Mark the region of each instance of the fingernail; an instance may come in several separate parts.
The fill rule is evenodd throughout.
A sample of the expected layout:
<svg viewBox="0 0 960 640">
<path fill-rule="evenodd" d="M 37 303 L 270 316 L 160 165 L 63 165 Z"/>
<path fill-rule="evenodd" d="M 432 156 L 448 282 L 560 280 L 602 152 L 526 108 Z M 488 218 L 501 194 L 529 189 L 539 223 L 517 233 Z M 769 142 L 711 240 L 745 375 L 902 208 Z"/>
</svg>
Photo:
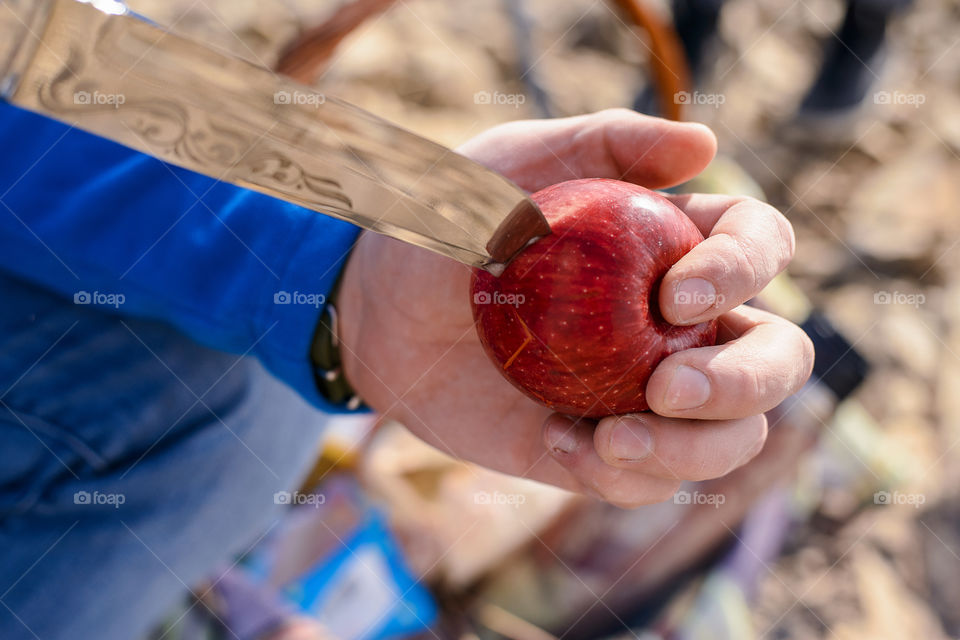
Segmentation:
<svg viewBox="0 0 960 640">
<path fill-rule="evenodd" d="M 576 449 L 577 443 L 574 434 L 574 425 L 564 426 L 557 425 L 549 430 L 546 438 L 549 446 L 552 451 L 559 454 L 570 454 Z"/>
<path fill-rule="evenodd" d="M 619 418 L 614 424 L 611 430 L 609 442 L 609 449 L 612 456 L 622 461 L 640 461 L 652 454 L 653 444 L 652 434 L 639 420 L 628 418 Z"/>
<path fill-rule="evenodd" d="M 701 406 L 709 399 L 711 391 L 709 380 L 706 375 L 697 369 L 684 365 L 678 365 L 666 391 L 665 403 L 668 408 L 676 410 L 690 409 Z"/>
<path fill-rule="evenodd" d="M 680 282 L 676 287 L 674 299 L 677 315 L 680 320 L 685 321 L 695 318 L 715 305 L 718 301 L 716 289 L 712 283 L 702 278 L 689 278 Z"/>
</svg>

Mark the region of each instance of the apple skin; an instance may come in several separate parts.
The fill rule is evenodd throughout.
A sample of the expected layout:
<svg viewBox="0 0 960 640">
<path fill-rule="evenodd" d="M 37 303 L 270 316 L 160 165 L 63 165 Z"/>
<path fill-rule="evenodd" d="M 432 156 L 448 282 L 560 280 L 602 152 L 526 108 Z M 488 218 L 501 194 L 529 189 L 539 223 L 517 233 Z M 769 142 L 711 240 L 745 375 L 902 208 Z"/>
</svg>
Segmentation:
<svg viewBox="0 0 960 640">
<path fill-rule="evenodd" d="M 500 372 L 513 384 L 533 399 L 562 414 L 593 418 L 648 410 L 644 389 L 655 367 L 668 355 L 689 348 L 715 344 L 717 321 L 688 326 L 671 325 L 661 317 L 658 308 L 659 283 L 673 264 L 704 239 L 694 223 L 669 200 L 641 186 L 609 179 L 585 179 L 558 183 L 532 195 L 550 224 L 553 233 L 536 241 L 514 258 L 499 277 L 475 268 L 471 282 L 471 304 L 481 344 Z"/>
</svg>

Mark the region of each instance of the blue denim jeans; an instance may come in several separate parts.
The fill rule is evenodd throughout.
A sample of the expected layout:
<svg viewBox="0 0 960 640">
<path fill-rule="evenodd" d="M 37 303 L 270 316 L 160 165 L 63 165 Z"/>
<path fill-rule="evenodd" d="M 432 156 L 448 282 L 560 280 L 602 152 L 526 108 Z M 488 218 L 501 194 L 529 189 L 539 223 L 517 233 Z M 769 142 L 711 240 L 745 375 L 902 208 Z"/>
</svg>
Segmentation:
<svg viewBox="0 0 960 640">
<path fill-rule="evenodd" d="M 0 274 L 0 639 L 134 640 L 170 608 L 187 589 L 233 555 L 245 551 L 281 514 L 272 494 L 295 485 L 309 467 L 321 435 L 324 417 L 250 358 L 208 350 L 164 324 L 106 314 Z"/>
</svg>

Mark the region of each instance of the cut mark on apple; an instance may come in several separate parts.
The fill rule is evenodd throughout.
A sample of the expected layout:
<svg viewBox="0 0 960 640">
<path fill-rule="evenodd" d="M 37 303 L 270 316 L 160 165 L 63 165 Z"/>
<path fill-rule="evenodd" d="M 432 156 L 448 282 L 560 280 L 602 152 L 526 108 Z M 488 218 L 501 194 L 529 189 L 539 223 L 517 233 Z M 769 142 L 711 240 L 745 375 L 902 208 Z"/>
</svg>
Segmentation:
<svg viewBox="0 0 960 640">
<path fill-rule="evenodd" d="M 508 369 L 525 348 L 533 341 L 533 335 L 523 320 L 519 315 L 516 308 L 513 308 L 513 312 L 517 320 L 524 330 L 525 338 L 521 344 L 502 366 L 504 370 Z"/>
</svg>

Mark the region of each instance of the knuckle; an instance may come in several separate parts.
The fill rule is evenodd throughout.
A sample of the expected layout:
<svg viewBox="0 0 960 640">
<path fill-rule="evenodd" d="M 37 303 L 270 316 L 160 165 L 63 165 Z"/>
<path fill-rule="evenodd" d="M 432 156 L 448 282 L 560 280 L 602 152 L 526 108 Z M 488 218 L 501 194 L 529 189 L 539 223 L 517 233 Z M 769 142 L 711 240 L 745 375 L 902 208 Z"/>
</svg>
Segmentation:
<svg viewBox="0 0 960 640">
<path fill-rule="evenodd" d="M 607 499 L 606 502 L 615 507 L 625 510 L 632 510 L 656 502 L 653 500 L 631 499 Z"/>
<path fill-rule="evenodd" d="M 755 404 L 760 403 L 763 399 L 767 397 L 770 385 L 771 376 L 766 375 L 759 363 L 754 366 L 750 367 L 747 376 L 750 382 L 744 386 L 744 400 Z"/>
<path fill-rule="evenodd" d="M 782 213 L 770 204 L 751 198 L 757 210 L 763 217 L 762 221 L 767 223 L 769 239 L 775 240 L 775 251 L 769 253 L 775 257 L 779 270 L 785 267 L 793 257 L 796 245 L 795 234 L 791 223 Z"/>
<path fill-rule="evenodd" d="M 662 474 L 658 472 L 658 476 L 668 475 L 667 480 L 672 481 L 681 481 L 686 477 L 691 458 L 696 460 L 696 456 L 689 445 L 682 442 L 669 442 L 666 437 L 659 441 L 656 450 L 650 460 L 650 466 L 662 468 Z"/>
<path fill-rule="evenodd" d="M 801 346 L 801 360 L 802 364 L 801 379 L 797 386 L 802 386 L 811 375 L 813 370 L 815 355 L 815 350 L 811 338 L 804 332 L 799 329 Z"/>
<path fill-rule="evenodd" d="M 747 440 L 750 446 L 745 451 L 743 455 L 736 459 L 724 475 L 748 463 L 760 453 L 765 445 L 768 434 L 768 424 L 765 415 L 760 414 L 748 419 L 748 423 L 753 425 L 752 429 L 754 432 Z"/>
<path fill-rule="evenodd" d="M 722 234 L 725 246 L 721 250 L 717 257 L 724 262 L 724 279 L 736 278 L 742 283 L 736 289 L 744 289 L 746 293 L 739 296 L 751 295 L 760 289 L 764 282 L 763 273 L 767 259 L 762 251 L 758 250 L 751 241 L 739 237 L 731 232 Z"/>
<path fill-rule="evenodd" d="M 761 287 L 771 278 L 785 268 L 792 259 L 795 252 L 796 242 L 792 225 L 783 214 L 774 207 L 753 198 L 746 197 L 738 200 L 737 205 L 746 205 L 752 212 L 749 216 L 752 228 L 759 232 L 741 238 L 735 234 L 730 234 L 740 253 L 746 260 L 749 265 L 743 266 L 743 271 L 753 275 L 755 287 Z"/>
<path fill-rule="evenodd" d="M 718 455 L 716 444 L 712 439 L 705 436 L 697 435 L 683 442 L 670 447 L 659 456 L 660 466 L 672 477 L 665 480 L 669 482 L 696 481 L 714 478 L 724 474 L 729 462 L 725 460 L 726 456 Z"/>
<path fill-rule="evenodd" d="M 774 212 L 780 237 L 781 255 L 781 269 L 786 267 L 793 258 L 796 250 L 796 236 L 792 225 L 786 217 L 782 213 L 771 207 Z"/>
<path fill-rule="evenodd" d="M 671 499 L 683 484 L 679 481 L 667 481 L 655 490 L 652 495 L 651 503 L 655 503 L 664 502 Z"/>
<path fill-rule="evenodd" d="M 729 472 L 731 465 L 730 461 L 725 459 L 725 456 L 719 456 L 715 455 L 706 458 L 702 458 L 695 468 L 688 474 L 686 474 L 686 480 L 697 481 L 701 481 L 713 479 L 724 475 Z"/>
<path fill-rule="evenodd" d="M 768 385 L 768 377 L 764 372 L 763 363 L 745 362 L 741 361 L 731 366 L 724 376 L 724 392 L 716 395 L 722 398 L 726 398 L 725 404 L 729 403 L 728 410 L 732 417 L 753 413 L 766 394 Z"/>
<path fill-rule="evenodd" d="M 702 456 L 690 455 L 689 450 L 682 458 L 675 454 L 666 452 L 660 456 L 659 462 L 664 471 L 670 475 L 672 480 L 677 482 L 690 478 L 691 473 L 689 469 L 691 465 L 690 459 L 697 460 L 692 466 L 697 467 L 702 465 Z"/>
<path fill-rule="evenodd" d="M 701 481 L 716 478 L 726 474 L 729 470 L 731 464 L 726 455 L 718 455 L 715 444 L 711 443 L 708 451 L 699 446 L 697 450 L 692 452 L 691 460 L 694 460 L 693 464 L 688 464 L 688 469 L 684 476 L 684 480 L 697 481 Z"/>
<path fill-rule="evenodd" d="M 618 508 L 628 510 L 635 509 L 644 506 L 664 502 L 670 500 L 681 486 L 680 482 L 667 481 L 658 483 L 654 486 L 645 488 L 644 490 L 625 493 L 618 492 L 605 499 L 608 503 Z"/>
<path fill-rule="evenodd" d="M 623 470 L 612 468 L 606 468 L 601 477 L 593 473 L 581 478 L 581 482 L 595 495 L 604 501 L 613 503 L 620 495 L 623 490 L 623 486 L 627 484 L 621 480 L 624 474 Z"/>
<path fill-rule="evenodd" d="M 779 337 L 778 344 L 792 345 L 787 348 L 782 361 L 785 381 L 783 385 L 785 393 L 794 393 L 805 383 L 812 373 L 815 357 L 815 352 L 813 344 L 809 336 L 798 326 L 782 318 L 777 318 L 777 322 L 782 328 L 782 333 Z"/>
<path fill-rule="evenodd" d="M 769 253 L 763 250 L 762 244 L 759 240 L 751 238 L 741 238 L 733 237 L 734 241 L 737 246 L 738 252 L 742 260 L 741 265 L 742 271 L 750 276 L 753 291 L 757 291 L 765 285 L 768 278 L 773 276 L 773 270 Z"/>
<path fill-rule="evenodd" d="M 599 120 L 613 120 L 625 118 L 632 118 L 638 115 L 635 111 L 622 107 L 611 107 L 595 112 L 594 117 Z"/>
</svg>

